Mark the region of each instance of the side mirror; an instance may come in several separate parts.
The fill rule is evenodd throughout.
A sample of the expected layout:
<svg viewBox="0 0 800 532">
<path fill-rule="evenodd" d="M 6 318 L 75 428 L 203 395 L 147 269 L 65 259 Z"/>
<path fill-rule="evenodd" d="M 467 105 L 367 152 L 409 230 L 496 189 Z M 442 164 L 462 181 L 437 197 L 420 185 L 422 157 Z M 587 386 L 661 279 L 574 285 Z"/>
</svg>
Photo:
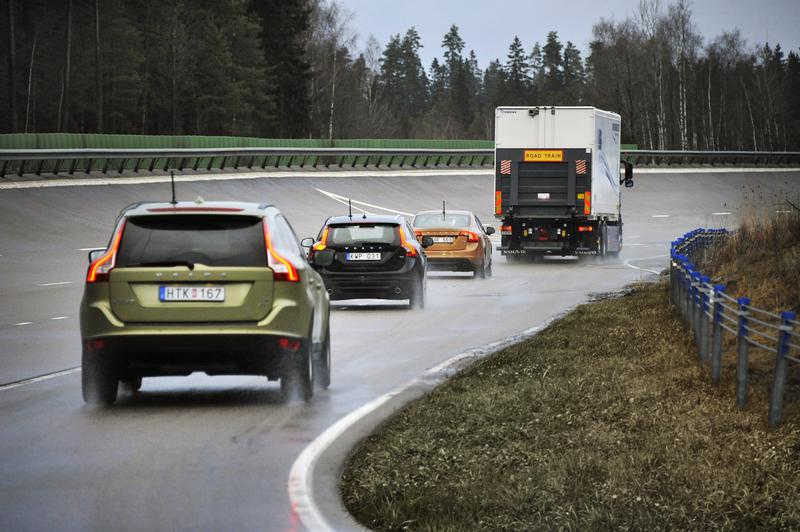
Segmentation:
<svg viewBox="0 0 800 532">
<path fill-rule="evenodd" d="M 423 236 L 422 240 L 422 244 L 423 248 L 431 247 L 434 243 L 433 238 L 429 236 Z"/>
<path fill-rule="evenodd" d="M 313 256 L 313 262 L 315 266 L 325 267 L 330 265 L 334 262 L 335 254 L 334 250 L 328 249 L 317 251 Z"/>
<path fill-rule="evenodd" d="M 305 248 L 311 248 L 313 245 L 315 241 L 313 238 L 308 237 L 301 240 L 301 246 Z"/>
<path fill-rule="evenodd" d="M 106 250 L 102 249 L 97 249 L 89 252 L 88 257 L 90 265 L 92 263 L 101 257 L 102 257 Z"/>
<path fill-rule="evenodd" d="M 625 176 L 623 180 L 623 183 L 626 188 L 630 188 L 634 186 L 633 175 L 633 164 L 628 162 L 624 162 L 625 166 Z"/>
<path fill-rule="evenodd" d="M 496 232 L 494 227 L 490 226 L 486 226 L 485 231 L 487 235 L 491 235 L 495 233 Z"/>
</svg>

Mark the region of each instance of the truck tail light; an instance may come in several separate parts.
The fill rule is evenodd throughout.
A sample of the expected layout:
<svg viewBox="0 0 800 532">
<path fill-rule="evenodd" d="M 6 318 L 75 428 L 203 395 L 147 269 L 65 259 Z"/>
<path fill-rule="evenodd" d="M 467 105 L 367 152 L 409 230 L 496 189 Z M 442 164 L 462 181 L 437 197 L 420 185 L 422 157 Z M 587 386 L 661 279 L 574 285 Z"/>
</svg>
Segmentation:
<svg viewBox="0 0 800 532">
<path fill-rule="evenodd" d="M 300 282 L 300 278 L 296 268 L 290 261 L 283 256 L 274 248 L 266 218 L 264 219 L 263 224 L 268 263 L 268 266 L 273 270 L 274 280 L 277 281 Z"/>
<path fill-rule="evenodd" d="M 578 231 L 581 232 L 591 232 L 593 231 L 593 227 L 591 226 L 578 226 Z"/>
<path fill-rule="evenodd" d="M 86 281 L 87 283 L 102 282 L 108 282 L 110 271 L 114 268 L 117 253 L 125 225 L 125 217 L 119 223 L 115 231 L 111 244 L 105 254 L 104 254 L 93 262 L 91 264 L 88 271 Z"/>
<path fill-rule="evenodd" d="M 591 192 L 587 191 L 584 194 L 584 214 L 587 215 L 591 214 Z"/>
<path fill-rule="evenodd" d="M 460 231 L 458 236 L 463 236 L 467 238 L 467 242 L 473 243 L 479 241 L 479 237 L 478 237 L 477 233 L 470 231 Z"/>
<path fill-rule="evenodd" d="M 406 251 L 407 256 L 413 257 L 417 256 L 417 252 L 413 245 L 408 241 L 406 237 L 402 226 L 398 226 L 398 229 L 401 241 L 401 245 Z"/>
<path fill-rule="evenodd" d="M 500 215 L 498 214 L 502 214 L 502 192 L 500 191 L 496 191 L 495 198 L 495 214 Z"/>
<path fill-rule="evenodd" d="M 540 227 L 538 230 L 538 234 L 537 239 L 540 241 L 546 241 L 550 239 L 550 236 L 548 228 L 544 227 Z"/>
<path fill-rule="evenodd" d="M 510 225 L 501 225 L 500 230 L 501 234 L 508 234 L 508 235 L 512 234 L 512 226 Z"/>
</svg>

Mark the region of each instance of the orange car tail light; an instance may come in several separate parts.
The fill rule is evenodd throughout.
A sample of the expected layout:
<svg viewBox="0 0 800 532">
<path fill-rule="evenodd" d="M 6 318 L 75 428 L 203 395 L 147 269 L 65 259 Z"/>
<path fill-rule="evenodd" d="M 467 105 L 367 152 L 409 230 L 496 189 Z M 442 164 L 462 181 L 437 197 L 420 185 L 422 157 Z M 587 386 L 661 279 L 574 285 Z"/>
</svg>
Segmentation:
<svg viewBox="0 0 800 532">
<path fill-rule="evenodd" d="M 477 233 L 470 231 L 460 231 L 458 236 L 463 236 L 467 238 L 467 242 L 478 242 L 479 240 Z"/>
</svg>

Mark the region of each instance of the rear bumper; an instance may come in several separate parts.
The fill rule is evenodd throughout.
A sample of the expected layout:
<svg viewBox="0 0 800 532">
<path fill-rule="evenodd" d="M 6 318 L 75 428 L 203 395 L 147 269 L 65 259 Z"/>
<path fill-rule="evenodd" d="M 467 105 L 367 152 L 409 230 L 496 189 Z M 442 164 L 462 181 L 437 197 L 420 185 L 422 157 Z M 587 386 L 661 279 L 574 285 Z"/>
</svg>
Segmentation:
<svg viewBox="0 0 800 532">
<path fill-rule="evenodd" d="M 128 377 L 171 376 L 183 376 L 195 372 L 204 372 L 210 375 L 264 375 L 272 379 L 279 379 L 285 358 L 291 354 L 278 346 L 279 336 L 271 335 L 206 334 L 192 335 L 149 334 L 123 337 L 117 336 L 88 340 L 86 348 L 99 350 L 106 356 L 111 358 L 121 379 Z M 306 339 L 298 339 L 304 348 Z"/>
<path fill-rule="evenodd" d="M 338 273 L 326 272 L 322 273 L 326 288 L 331 300 L 362 299 L 361 298 L 398 300 L 409 299 L 418 275 L 415 269 L 407 272 L 399 273 L 371 272 L 349 273 Z"/>
<path fill-rule="evenodd" d="M 478 245 L 472 244 L 468 249 L 457 251 L 426 251 L 429 269 L 434 270 L 467 271 L 471 271 L 480 268 L 483 258 L 483 249 Z"/>
</svg>

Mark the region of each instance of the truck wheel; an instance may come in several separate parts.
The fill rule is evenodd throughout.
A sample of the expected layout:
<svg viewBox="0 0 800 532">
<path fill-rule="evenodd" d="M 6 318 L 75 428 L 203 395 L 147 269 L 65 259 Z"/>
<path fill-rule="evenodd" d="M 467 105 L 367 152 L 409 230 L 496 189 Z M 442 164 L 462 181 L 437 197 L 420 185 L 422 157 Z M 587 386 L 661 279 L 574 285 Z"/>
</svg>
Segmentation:
<svg viewBox="0 0 800 532">
<path fill-rule="evenodd" d="M 597 256 L 601 259 L 606 256 L 607 250 L 606 241 L 607 235 L 606 226 L 605 222 L 598 222 L 598 251 Z"/>
<path fill-rule="evenodd" d="M 82 388 L 82 395 L 85 403 L 91 406 L 108 406 L 114 403 L 117 397 L 119 382 L 114 359 L 110 352 L 95 349 L 91 350 L 84 348 L 82 352 L 81 374 Z"/>
<path fill-rule="evenodd" d="M 311 334 L 309 338 L 305 341 L 298 352 L 294 353 L 285 353 L 283 363 L 282 375 L 280 381 L 281 396 L 285 402 L 295 398 L 301 399 L 306 402 L 310 401 L 313 395 L 313 367 L 311 357 Z"/>
<path fill-rule="evenodd" d="M 315 386 L 321 389 L 327 389 L 330 385 L 331 377 L 330 325 L 328 325 L 325 338 L 313 360 L 313 381 Z"/>
</svg>

